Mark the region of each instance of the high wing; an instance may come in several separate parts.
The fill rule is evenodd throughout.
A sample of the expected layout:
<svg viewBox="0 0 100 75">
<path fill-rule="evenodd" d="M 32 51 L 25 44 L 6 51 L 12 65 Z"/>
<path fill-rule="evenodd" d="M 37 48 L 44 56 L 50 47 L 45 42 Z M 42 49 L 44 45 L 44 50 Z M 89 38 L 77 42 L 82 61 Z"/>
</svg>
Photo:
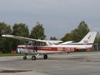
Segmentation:
<svg viewBox="0 0 100 75">
<path fill-rule="evenodd" d="M 36 41 L 36 39 L 29 38 L 18 36 L 6 34 L 2 35 L 2 37 L 4 37 L 16 39 L 23 40 L 32 41 Z"/>
<path fill-rule="evenodd" d="M 22 40 L 31 41 L 44 42 L 49 42 L 55 44 L 62 42 L 63 41 L 57 40 L 43 40 L 30 38 L 18 36 L 6 34 L 5 34 L 3 35 L 2 36 L 2 37 L 6 37 L 16 39 Z"/>
</svg>

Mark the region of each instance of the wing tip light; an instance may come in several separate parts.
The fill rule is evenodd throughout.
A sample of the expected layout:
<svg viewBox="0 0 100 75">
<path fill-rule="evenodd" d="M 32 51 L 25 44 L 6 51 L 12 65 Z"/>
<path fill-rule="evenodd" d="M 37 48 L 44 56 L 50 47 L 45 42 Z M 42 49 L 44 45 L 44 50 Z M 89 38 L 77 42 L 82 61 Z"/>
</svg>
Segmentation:
<svg viewBox="0 0 100 75">
<path fill-rule="evenodd" d="M 1 36 L 3 37 L 14 37 L 14 35 L 5 34 L 3 35 Z"/>
</svg>

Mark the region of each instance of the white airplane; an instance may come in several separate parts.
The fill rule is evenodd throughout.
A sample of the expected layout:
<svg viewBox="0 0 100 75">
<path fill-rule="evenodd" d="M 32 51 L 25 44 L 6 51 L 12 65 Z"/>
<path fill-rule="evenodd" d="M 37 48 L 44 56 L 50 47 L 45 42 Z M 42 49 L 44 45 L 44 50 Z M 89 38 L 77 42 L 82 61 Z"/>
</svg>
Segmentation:
<svg viewBox="0 0 100 75">
<path fill-rule="evenodd" d="M 33 56 L 32 55 L 32 60 L 36 60 L 37 57 L 39 57 L 37 56 L 41 54 L 44 55 L 43 58 L 46 59 L 48 58 L 48 54 L 61 53 L 65 53 L 74 52 L 78 50 L 92 50 L 92 46 L 94 41 L 97 34 L 97 32 L 89 32 L 80 42 L 76 43 L 74 43 L 71 41 L 66 42 L 62 43 L 56 45 L 55 43 L 58 43 L 63 41 L 58 41 L 44 40 L 40 40 L 29 38 L 18 36 L 10 35 L 4 34 L 6 35 L 2 35 L 2 37 L 15 38 L 13 39 L 28 40 L 29 41 L 27 45 L 18 45 L 17 51 L 20 53 L 20 52 L 25 54 L 25 56 L 23 56 L 23 59 L 26 60 L 27 58 L 27 54 L 32 54 Z"/>
</svg>

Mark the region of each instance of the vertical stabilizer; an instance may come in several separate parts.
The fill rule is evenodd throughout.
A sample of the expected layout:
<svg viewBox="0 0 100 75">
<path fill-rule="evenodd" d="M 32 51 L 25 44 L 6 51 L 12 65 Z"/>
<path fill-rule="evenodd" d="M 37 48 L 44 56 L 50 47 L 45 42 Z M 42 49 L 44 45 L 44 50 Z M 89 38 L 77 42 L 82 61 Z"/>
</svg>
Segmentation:
<svg viewBox="0 0 100 75">
<path fill-rule="evenodd" d="M 86 44 L 91 43 L 91 45 L 94 41 L 97 34 L 97 32 L 90 32 L 78 43 L 82 43 Z"/>
</svg>

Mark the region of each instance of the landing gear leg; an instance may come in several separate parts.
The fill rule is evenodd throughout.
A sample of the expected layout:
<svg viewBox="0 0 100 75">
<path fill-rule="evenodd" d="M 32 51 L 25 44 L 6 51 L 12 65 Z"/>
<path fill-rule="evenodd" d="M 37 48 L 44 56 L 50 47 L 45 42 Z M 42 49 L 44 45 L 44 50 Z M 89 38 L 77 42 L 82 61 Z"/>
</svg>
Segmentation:
<svg viewBox="0 0 100 75">
<path fill-rule="evenodd" d="M 27 59 L 27 55 L 26 53 L 24 57 L 23 55 L 23 59 L 26 60 Z"/>
<path fill-rule="evenodd" d="M 47 54 L 44 54 L 43 58 L 46 59 L 48 58 Z"/>
</svg>

